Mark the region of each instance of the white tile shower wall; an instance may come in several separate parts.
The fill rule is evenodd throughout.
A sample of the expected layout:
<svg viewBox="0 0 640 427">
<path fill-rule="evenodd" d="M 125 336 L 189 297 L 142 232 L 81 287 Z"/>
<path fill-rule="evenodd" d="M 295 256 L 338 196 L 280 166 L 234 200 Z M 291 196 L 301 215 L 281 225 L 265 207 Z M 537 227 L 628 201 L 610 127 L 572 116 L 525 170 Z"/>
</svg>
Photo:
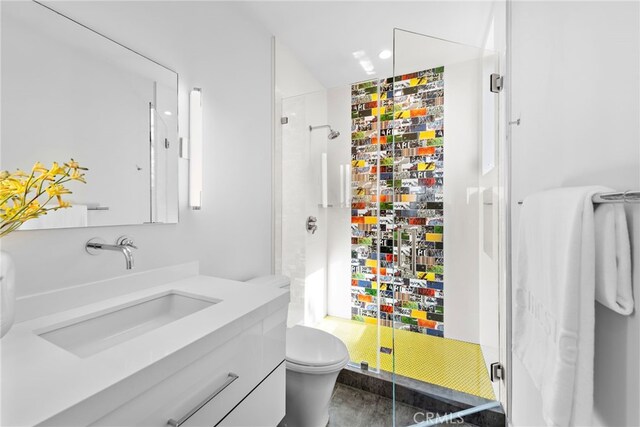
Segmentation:
<svg viewBox="0 0 640 427">
<path fill-rule="evenodd" d="M 306 123 L 306 105 L 304 95 L 282 99 L 282 114 L 290 120 L 282 128 L 282 188 L 287 190 L 282 192 L 282 241 L 281 272 L 290 278 L 290 301 L 288 321 L 290 326 L 300 323 L 304 320 L 306 265 L 307 258 L 305 222 L 307 181 L 303 178 L 307 170 L 307 164 L 309 157 L 309 135 Z"/>
<path fill-rule="evenodd" d="M 341 179 L 340 168 L 351 164 L 351 93 L 349 85 L 328 89 L 327 94 L 328 120 L 336 130 L 340 131 L 341 135 L 327 145 L 328 159 L 328 179 L 329 201 L 334 207 L 328 210 L 328 227 L 327 268 L 328 276 L 327 285 L 328 315 L 349 319 L 351 318 L 351 249 L 350 230 L 351 212 L 350 203 L 345 203 L 345 183 Z M 343 172 L 343 180 L 350 181 L 351 177 Z"/>
<path fill-rule="evenodd" d="M 326 153 L 328 141 L 328 128 L 322 128 L 310 132 L 308 126 L 316 126 L 327 124 L 327 98 L 326 90 L 304 95 L 306 102 L 308 127 L 305 130 L 307 138 L 309 156 L 307 160 L 304 178 L 306 182 L 306 190 L 303 194 L 306 206 L 304 217 L 305 221 L 308 216 L 313 216 L 317 218 L 317 231 L 312 234 L 305 231 L 307 260 L 306 261 L 305 297 L 305 316 L 304 320 L 306 325 L 313 325 L 325 317 L 327 313 L 327 238 L 328 232 L 327 211 L 333 208 L 319 207 L 322 203 L 322 154 Z"/>
<path fill-rule="evenodd" d="M 289 318 L 289 324 L 303 323 L 312 325 L 326 315 L 326 241 L 327 231 L 326 210 L 318 206 L 321 200 L 321 191 L 320 172 L 321 154 L 326 148 L 326 137 L 325 128 L 310 132 L 309 126 L 316 123 L 324 124 L 326 120 L 326 95 L 324 91 L 282 99 L 283 116 L 288 117 L 288 123 L 282 127 L 282 256 L 281 272 L 291 278 L 291 300 Z M 312 234 L 306 231 L 306 221 L 309 216 L 317 217 L 318 230 Z"/>
<path fill-rule="evenodd" d="M 12 253 L 16 263 L 18 296 L 50 291 L 61 288 L 127 274 L 122 257 L 116 253 L 93 257 L 84 252 L 84 242 L 97 235 L 111 241 L 123 234 L 132 235 L 140 249 L 135 254 L 136 272 L 198 260 L 201 273 L 240 280 L 267 273 L 271 270 L 271 138 L 271 75 L 270 34 L 259 24 L 248 19 L 230 2 L 99 2 L 54 2 L 52 7 L 136 50 L 178 71 L 180 75 L 179 102 L 181 136 L 188 136 L 188 91 L 195 86 L 203 88 L 205 108 L 205 187 L 203 211 L 193 212 L 186 206 L 188 162 L 180 160 L 180 223 L 176 225 L 152 225 L 18 232 L 2 239 L 2 249 Z M 251 108 L 251 126 L 247 124 L 246 109 Z M 3 1 L 1 7 L 10 7 L 10 3 Z M 210 24 L 212 15 L 217 24 Z"/>
<path fill-rule="evenodd" d="M 639 100 L 640 26 L 640 5 L 636 2 L 512 2 L 512 120 L 521 117 L 521 125 L 512 128 L 513 189 L 512 194 L 513 230 L 518 230 L 518 200 L 534 192 L 555 187 L 599 184 L 622 190 L 640 188 L 640 104 Z M 619 316 L 596 304 L 595 369 L 595 425 L 612 426 L 640 426 L 640 366 L 640 318 L 637 311 L 630 317 Z M 515 426 L 542 426 L 540 397 L 522 365 L 514 357 L 512 419 Z M 637 303 L 640 292 L 640 205 L 627 209 L 631 227 L 634 263 L 634 292 Z"/>
<path fill-rule="evenodd" d="M 274 185 L 273 201 L 274 205 L 274 264 L 273 269 L 276 274 L 282 274 L 282 181 L 282 132 L 283 128 L 281 120 L 284 116 L 282 109 L 282 99 L 325 90 L 324 88 L 315 78 L 295 57 L 286 46 L 274 37 L 275 63 L 275 97 L 274 101 L 275 107 L 274 140 L 274 157 L 273 161 Z"/>
<path fill-rule="evenodd" d="M 308 127 L 327 124 L 326 90 L 291 53 L 287 47 L 276 41 L 276 109 L 281 112 L 276 114 L 276 148 L 280 153 L 275 170 L 279 173 L 281 185 L 276 191 L 276 201 L 279 211 L 277 217 L 276 234 L 279 238 L 275 270 L 291 278 L 291 303 L 289 309 L 289 326 L 300 323 L 312 325 L 326 315 L 327 239 L 327 209 L 319 208 L 321 201 L 321 154 L 327 150 L 327 130 L 323 128 L 310 132 Z M 306 221 L 309 216 L 316 216 L 318 229 L 314 235 L 306 231 Z M 281 126 L 279 117 L 287 117 L 288 123 Z"/>
</svg>

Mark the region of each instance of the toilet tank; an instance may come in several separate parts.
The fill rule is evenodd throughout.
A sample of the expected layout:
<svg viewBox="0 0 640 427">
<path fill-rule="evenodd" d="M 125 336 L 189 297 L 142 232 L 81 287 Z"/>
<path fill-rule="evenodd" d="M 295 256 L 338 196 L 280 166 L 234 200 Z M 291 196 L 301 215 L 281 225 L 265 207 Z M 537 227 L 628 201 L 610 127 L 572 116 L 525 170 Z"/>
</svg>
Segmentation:
<svg viewBox="0 0 640 427">
<path fill-rule="evenodd" d="M 267 275 L 265 276 L 259 276 L 255 278 L 251 279 L 245 282 L 256 284 L 269 286 L 286 289 L 289 289 L 290 285 L 290 281 L 289 277 L 281 275 Z"/>
</svg>

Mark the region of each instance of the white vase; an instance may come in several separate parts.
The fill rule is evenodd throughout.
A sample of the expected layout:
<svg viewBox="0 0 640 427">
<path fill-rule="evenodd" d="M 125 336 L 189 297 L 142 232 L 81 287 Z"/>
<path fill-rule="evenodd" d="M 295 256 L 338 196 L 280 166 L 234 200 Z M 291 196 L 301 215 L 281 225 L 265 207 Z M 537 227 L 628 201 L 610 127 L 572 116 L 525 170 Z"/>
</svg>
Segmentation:
<svg viewBox="0 0 640 427">
<path fill-rule="evenodd" d="M 0 338 L 4 336 L 11 328 L 14 322 L 15 314 L 15 270 L 13 261 L 10 255 L 6 252 L 0 250 L 0 315 L 1 319 L 0 328 Z"/>
</svg>

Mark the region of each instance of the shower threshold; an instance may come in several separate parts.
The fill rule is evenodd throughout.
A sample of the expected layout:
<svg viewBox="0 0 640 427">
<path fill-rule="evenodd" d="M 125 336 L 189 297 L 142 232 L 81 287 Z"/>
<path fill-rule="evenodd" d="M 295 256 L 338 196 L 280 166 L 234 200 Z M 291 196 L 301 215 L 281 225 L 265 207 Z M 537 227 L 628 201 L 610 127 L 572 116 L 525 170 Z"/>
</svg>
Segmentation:
<svg viewBox="0 0 640 427">
<path fill-rule="evenodd" d="M 461 411 L 474 412 L 468 410 L 478 407 L 487 407 L 496 401 L 427 383 L 399 375 L 395 375 L 395 398 L 396 402 L 418 408 L 435 414 L 454 414 Z M 364 371 L 357 366 L 349 365 L 340 372 L 337 382 L 348 386 L 391 399 L 394 395 L 393 385 L 394 375 L 381 369 L 377 372 L 370 370 Z M 501 427 L 506 426 L 506 417 L 500 405 L 496 407 L 482 410 L 463 416 L 464 422 L 478 426 Z"/>
</svg>

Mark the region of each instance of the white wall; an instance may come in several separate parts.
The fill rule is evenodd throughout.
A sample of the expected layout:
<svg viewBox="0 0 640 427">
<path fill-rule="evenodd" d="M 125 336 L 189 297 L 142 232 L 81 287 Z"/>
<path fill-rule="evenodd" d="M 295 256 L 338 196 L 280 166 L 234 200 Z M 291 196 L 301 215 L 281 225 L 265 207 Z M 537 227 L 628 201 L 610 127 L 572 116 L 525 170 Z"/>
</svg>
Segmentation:
<svg viewBox="0 0 640 427">
<path fill-rule="evenodd" d="M 180 75 L 179 100 L 181 137 L 188 134 L 188 91 L 193 87 L 203 87 L 205 115 L 204 184 L 203 207 L 200 212 L 187 209 L 187 161 L 180 160 L 180 223 L 176 225 L 151 225 L 62 230 L 16 232 L 2 240 L 2 248 L 13 255 L 16 265 L 17 295 L 21 296 L 126 274 L 123 257 L 115 252 L 93 257 L 84 252 L 84 242 L 97 235 L 113 242 L 121 234 L 131 235 L 140 249 L 135 252 L 136 272 L 199 259 L 202 274 L 242 280 L 271 271 L 271 35 L 258 24 L 248 19 L 231 3 L 209 2 L 53 2 L 52 6 L 104 34 L 178 71 Z"/>
<path fill-rule="evenodd" d="M 513 127 L 512 150 L 513 187 L 512 191 L 513 231 L 518 229 L 518 201 L 534 192 L 555 187 L 600 184 L 619 190 L 640 188 L 640 130 L 639 75 L 640 45 L 639 4 L 634 2 L 512 2 L 512 120 L 521 116 L 521 126 Z M 637 311 L 630 317 L 619 316 L 596 304 L 595 401 L 596 424 L 611 426 L 640 426 L 640 367 L 640 318 Z M 514 357 L 512 419 L 515 425 L 542 425 L 540 398 L 522 365 Z M 632 227 L 636 303 L 640 294 L 640 205 L 627 210 Z"/>
</svg>

